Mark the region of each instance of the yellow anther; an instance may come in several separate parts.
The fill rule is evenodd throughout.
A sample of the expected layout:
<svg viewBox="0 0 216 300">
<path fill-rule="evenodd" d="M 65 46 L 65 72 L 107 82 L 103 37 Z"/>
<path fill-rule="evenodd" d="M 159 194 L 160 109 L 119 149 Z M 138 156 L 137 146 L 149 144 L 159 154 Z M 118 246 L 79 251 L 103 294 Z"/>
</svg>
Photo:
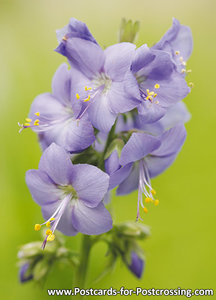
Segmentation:
<svg viewBox="0 0 216 300">
<path fill-rule="evenodd" d="M 46 229 L 46 235 L 52 235 L 52 230 L 48 229 L 47 231 Z"/>
<path fill-rule="evenodd" d="M 156 193 L 157 192 L 153 189 L 152 188 L 151 192 L 154 196 Z"/>
<path fill-rule="evenodd" d="M 154 94 L 154 92 L 152 91 L 150 92 L 148 92 L 149 97 L 150 96 L 153 96 Z"/>
<path fill-rule="evenodd" d="M 24 126 L 30 126 L 30 123 L 24 123 Z"/>
<path fill-rule="evenodd" d="M 184 61 L 182 55 L 179 59 L 181 63 L 182 62 Z"/>
<path fill-rule="evenodd" d="M 77 92 L 76 95 L 77 100 L 81 99 L 80 98 L 80 96 Z"/>
<path fill-rule="evenodd" d="M 177 50 L 176 52 L 175 50 L 175 54 L 178 55 L 180 54 L 180 51 Z"/>
<path fill-rule="evenodd" d="M 156 89 L 160 88 L 160 84 L 155 84 L 154 88 L 155 86 L 155 90 Z"/>
<path fill-rule="evenodd" d="M 160 205 L 159 204 L 159 200 L 158 199 L 154 200 L 155 207 L 156 206 Z"/>
<path fill-rule="evenodd" d="M 194 86 L 193 82 L 189 82 L 188 86 L 189 85 L 192 89 Z"/>
<path fill-rule="evenodd" d="M 41 113 L 38 112 L 34 113 L 36 116 L 40 116 L 40 114 Z"/>
<path fill-rule="evenodd" d="M 155 101 L 155 104 L 159 104 L 159 101 Z"/>
<path fill-rule="evenodd" d="M 153 95 L 154 99 L 157 95 L 157 93 L 156 93 Z"/>
<path fill-rule="evenodd" d="M 41 229 L 41 225 L 39 224 L 35 224 L 34 229 L 36 230 L 34 231 L 39 231 Z"/>
<path fill-rule="evenodd" d="M 147 203 L 151 202 L 152 199 L 150 197 L 146 197 L 145 200 L 146 204 Z"/>
<path fill-rule="evenodd" d="M 50 242 L 54 240 L 55 239 L 55 235 L 54 234 L 50 234 L 49 236 L 48 234 L 47 241 L 49 241 Z"/>
<path fill-rule="evenodd" d="M 89 87 L 89 89 L 86 85 L 85 87 L 85 91 L 91 90 L 93 88 Z"/>
<path fill-rule="evenodd" d="M 88 102 L 90 99 L 90 95 L 88 95 L 88 96 L 85 100 L 84 98 L 84 102 Z"/>
<path fill-rule="evenodd" d="M 152 96 L 148 96 L 147 95 L 146 100 L 150 100 L 152 103 L 153 98 L 152 100 Z"/>
<path fill-rule="evenodd" d="M 188 64 L 184 61 L 182 61 L 182 65 L 185 66 Z"/>
<path fill-rule="evenodd" d="M 28 123 L 32 121 L 32 119 L 28 118 L 25 119 Z"/>
<path fill-rule="evenodd" d="M 181 72 L 181 73 L 185 73 L 186 71 L 186 69 L 182 69 Z"/>
<path fill-rule="evenodd" d="M 148 210 L 145 206 L 143 209 L 146 214 L 148 211 Z"/>
<path fill-rule="evenodd" d="M 34 121 L 34 125 L 37 126 L 39 125 L 39 120 L 38 119 Z"/>
<path fill-rule="evenodd" d="M 56 219 L 54 218 L 50 218 L 50 221 L 54 221 Z"/>
<path fill-rule="evenodd" d="M 62 40 L 67 41 L 67 37 L 65 36 L 63 36 Z"/>
<path fill-rule="evenodd" d="M 49 220 L 46 224 L 47 227 L 50 227 L 51 224 Z"/>
<path fill-rule="evenodd" d="M 189 69 L 188 68 L 187 73 L 191 73 L 192 71 L 193 70 Z"/>
</svg>

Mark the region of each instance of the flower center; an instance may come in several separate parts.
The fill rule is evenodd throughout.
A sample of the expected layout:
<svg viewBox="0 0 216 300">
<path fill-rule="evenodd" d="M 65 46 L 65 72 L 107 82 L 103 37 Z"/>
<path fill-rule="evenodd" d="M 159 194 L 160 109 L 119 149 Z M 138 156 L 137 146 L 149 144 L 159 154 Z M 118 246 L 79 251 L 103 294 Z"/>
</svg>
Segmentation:
<svg viewBox="0 0 216 300">
<path fill-rule="evenodd" d="M 107 75 L 104 73 L 102 72 L 98 74 L 92 81 L 93 86 L 96 88 L 103 87 L 102 93 L 106 93 L 111 87 L 112 82 L 111 78 Z"/>
</svg>

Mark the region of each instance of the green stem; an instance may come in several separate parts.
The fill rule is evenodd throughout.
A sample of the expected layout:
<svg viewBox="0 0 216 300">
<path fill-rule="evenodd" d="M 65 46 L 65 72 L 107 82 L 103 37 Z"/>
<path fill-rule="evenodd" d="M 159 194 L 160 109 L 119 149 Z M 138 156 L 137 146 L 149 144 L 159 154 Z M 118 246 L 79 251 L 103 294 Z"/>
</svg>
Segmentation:
<svg viewBox="0 0 216 300">
<path fill-rule="evenodd" d="M 85 288 L 86 278 L 88 268 L 90 249 L 91 251 L 92 242 L 91 237 L 87 235 L 83 235 L 80 254 L 80 263 L 78 267 L 77 268 L 76 275 L 75 273 L 74 287 L 78 287 L 81 289 Z M 82 297 L 84 296 L 79 296 Z"/>
</svg>

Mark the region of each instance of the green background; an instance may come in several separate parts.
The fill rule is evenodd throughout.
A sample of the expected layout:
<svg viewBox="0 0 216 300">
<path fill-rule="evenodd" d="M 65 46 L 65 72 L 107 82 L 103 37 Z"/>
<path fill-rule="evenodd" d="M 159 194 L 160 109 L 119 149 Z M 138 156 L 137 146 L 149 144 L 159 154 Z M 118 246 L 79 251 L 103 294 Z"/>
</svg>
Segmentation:
<svg viewBox="0 0 216 300">
<path fill-rule="evenodd" d="M 216 204 L 214 192 L 215 180 L 215 130 L 216 126 L 215 71 L 215 60 L 216 47 L 215 34 L 216 22 L 215 13 L 216 4 L 214 0 L 197 1 L 113 0 L 84 0 L 80 1 L 68 0 L 6 1 L 0 0 L 0 101 L 1 143 L 0 152 L 1 166 L 0 183 L 1 207 L 0 211 L 1 231 L 1 270 L 0 287 L 1 299 L 48 299 L 46 288 L 71 288 L 72 270 L 64 266 L 56 266 L 52 271 L 46 285 L 42 290 L 32 283 L 20 285 L 17 274 L 17 250 L 20 245 L 40 239 L 40 235 L 33 230 L 33 225 L 42 221 L 40 209 L 33 201 L 24 181 L 26 169 L 37 168 L 41 153 L 35 133 L 28 130 L 19 135 L 17 123 L 27 116 L 31 102 L 37 94 L 50 90 L 51 79 L 56 69 L 65 59 L 53 51 L 57 44 L 54 30 L 64 27 L 72 16 L 85 22 L 97 40 L 102 45 L 107 46 L 117 41 L 117 31 L 122 17 L 141 21 L 141 27 L 137 44 L 147 43 L 151 45 L 159 39 L 171 25 L 172 17 L 178 18 L 181 22 L 191 27 L 194 39 L 194 50 L 188 65 L 193 71 L 189 78 L 196 85 L 185 101 L 192 114 L 192 119 L 187 125 L 188 136 L 184 147 L 173 166 L 153 182 L 153 186 L 157 190 L 161 205 L 151 209 L 143 221 L 151 227 L 152 236 L 142 244 L 147 258 L 145 274 L 139 281 L 119 262 L 115 272 L 107 276 L 100 282 L 93 285 L 92 281 L 102 269 L 105 261 L 105 247 L 99 244 L 92 252 L 89 273 L 89 284 L 96 288 L 122 287 L 133 288 L 140 286 L 147 288 L 215 288 L 215 271 L 216 267 L 215 252 L 215 214 Z M 116 223 L 135 219 L 137 192 L 126 197 L 112 198 L 115 214 L 114 219 Z M 78 248 L 80 236 L 68 240 L 74 248 Z"/>
</svg>

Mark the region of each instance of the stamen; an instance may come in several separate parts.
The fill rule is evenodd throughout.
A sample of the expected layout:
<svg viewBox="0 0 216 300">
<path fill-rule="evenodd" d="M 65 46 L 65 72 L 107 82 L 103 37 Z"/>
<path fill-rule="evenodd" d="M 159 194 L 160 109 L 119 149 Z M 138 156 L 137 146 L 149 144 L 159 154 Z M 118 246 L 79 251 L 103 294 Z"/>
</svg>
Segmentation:
<svg viewBox="0 0 216 300">
<path fill-rule="evenodd" d="M 175 54 L 178 55 L 180 54 L 180 51 L 177 50 L 176 52 L 175 50 Z"/>
<path fill-rule="evenodd" d="M 55 235 L 54 234 L 50 234 L 49 236 L 48 234 L 47 241 L 49 241 L 50 242 L 54 240 L 55 239 Z"/>
<path fill-rule="evenodd" d="M 51 223 L 49 220 L 46 224 L 46 227 L 50 227 Z"/>
<path fill-rule="evenodd" d="M 93 90 L 92 89 L 90 86 L 89 89 L 86 85 L 85 87 L 85 91 Z"/>
<path fill-rule="evenodd" d="M 37 112 L 33 114 L 37 115 L 35 116 L 40 116 L 40 112 Z"/>
<path fill-rule="evenodd" d="M 81 99 L 80 98 L 80 96 L 77 92 L 76 95 L 77 100 Z"/>
<path fill-rule="evenodd" d="M 62 40 L 67 41 L 67 37 L 65 36 L 63 36 Z"/>
<path fill-rule="evenodd" d="M 24 126 L 30 126 L 30 123 L 24 123 Z"/>
<path fill-rule="evenodd" d="M 189 85 L 192 89 L 194 87 L 194 83 L 193 82 L 189 82 L 188 86 Z"/>
<path fill-rule="evenodd" d="M 34 229 L 36 230 L 34 231 L 39 231 L 41 229 L 41 225 L 39 224 L 35 224 Z"/>
<path fill-rule="evenodd" d="M 158 206 L 159 204 L 159 200 L 157 198 L 154 202 L 155 206 Z"/>
<path fill-rule="evenodd" d="M 49 230 L 46 230 L 46 235 L 51 235 L 53 233 L 51 229 L 47 229 Z"/>
<path fill-rule="evenodd" d="M 29 123 L 33 120 L 29 118 L 28 118 L 24 119 Z"/>
<path fill-rule="evenodd" d="M 160 84 L 155 84 L 154 88 L 155 86 L 155 89 L 159 89 L 160 88 Z"/>
<path fill-rule="evenodd" d="M 145 206 L 143 209 L 145 213 L 148 213 L 148 210 Z"/>
<path fill-rule="evenodd" d="M 87 102 L 90 100 L 90 96 L 89 94 L 87 98 L 82 101 Z"/>
</svg>

